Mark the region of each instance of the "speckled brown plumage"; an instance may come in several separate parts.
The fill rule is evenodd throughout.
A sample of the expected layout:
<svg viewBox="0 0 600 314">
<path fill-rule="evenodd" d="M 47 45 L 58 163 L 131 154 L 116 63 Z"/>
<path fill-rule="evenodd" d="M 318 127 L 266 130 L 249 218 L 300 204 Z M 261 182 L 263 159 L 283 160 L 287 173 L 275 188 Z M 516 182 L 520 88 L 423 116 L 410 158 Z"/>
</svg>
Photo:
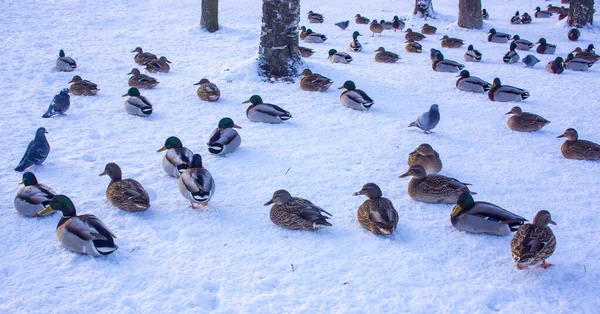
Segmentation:
<svg viewBox="0 0 600 314">
<path fill-rule="evenodd" d="M 510 129 L 516 131 L 527 132 L 531 132 L 539 130 L 551 122 L 538 115 L 527 112 L 523 112 L 521 108 L 517 106 L 515 106 L 506 114 L 510 114 L 514 115 L 508 119 L 507 124 Z"/>
<path fill-rule="evenodd" d="M 561 135 L 557 138 L 565 137 L 568 139 L 562 144 L 561 149 L 562 155 L 566 158 L 570 159 L 587 160 L 600 160 L 600 145 L 586 140 L 579 140 L 577 131 L 573 128 L 569 128 Z"/>
<path fill-rule="evenodd" d="M 97 84 L 94 83 L 88 80 L 84 80 L 79 76 L 77 75 L 68 83 L 72 83 L 69 88 L 69 92 L 74 95 L 82 95 L 89 96 L 96 95 L 99 90 Z"/>
<path fill-rule="evenodd" d="M 528 265 L 535 265 L 542 260 L 542 267 L 546 268 L 551 265 L 544 261 L 554 253 L 556 246 L 556 239 L 552 231 L 547 224 L 554 224 L 548 211 L 543 210 L 538 212 L 532 224 L 525 224 L 520 227 L 514 236 L 511 242 L 511 251 L 513 259 L 517 264 L 517 268 L 524 268 Z"/>
<path fill-rule="evenodd" d="M 441 171 L 442 167 L 442 163 L 440 159 L 439 154 L 428 144 L 420 144 L 413 152 L 409 153 L 408 164 L 409 167 L 417 164 L 422 166 L 425 170 L 427 175 L 435 174 Z"/>
<path fill-rule="evenodd" d="M 150 207 L 150 200 L 148 194 L 140 183 L 133 179 L 122 179 L 121 169 L 119 167 L 116 163 L 108 163 L 105 168 L 104 172 L 101 173 L 100 176 L 108 174 L 111 180 L 106 190 L 106 196 L 109 202 L 114 206 L 126 211 L 133 212 L 144 211 Z"/>
<path fill-rule="evenodd" d="M 354 193 L 355 196 L 360 195 L 364 195 L 369 198 L 358 208 L 357 215 L 357 219 L 360 225 L 367 230 L 375 234 L 382 235 L 388 235 L 393 233 L 396 229 L 398 221 L 398 214 L 390 200 L 382 197 L 382 193 L 379 187 L 373 183 L 369 183 L 364 185 L 361 191 Z"/>
<path fill-rule="evenodd" d="M 285 190 L 277 190 L 274 194 L 271 200 L 264 204 L 266 206 L 274 204 L 271 209 L 270 214 L 271 221 L 277 225 L 288 229 L 297 230 L 316 230 L 321 229 L 327 226 L 333 226 L 327 221 L 331 216 L 331 214 L 307 200 L 297 197 L 293 197 Z"/>
<path fill-rule="evenodd" d="M 464 43 L 465 42 L 461 39 L 455 38 L 451 38 L 446 35 L 444 35 L 441 42 L 441 46 L 447 48 L 457 48 L 461 47 Z"/>
<path fill-rule="evenodd" d="M 219 89 L 215 83 L 211 83 L 208 79 L 204 78 L 199 81 L 193 85 L 199 85 L 197 91 L 197 95 L 201 100 L 211 102 L 217 101 L 220 97 L 221 94 Z"/>
<path fill-rule="evenodd" d="M 312 73 L 311 69 L 305 69 L 300 75 L 304 77 L 300 81 L 300 88 L 305 91 L 317 91 L 324 92 L 332 85 L 333 81 L 328 78 L 316 73 Z"/>
<path fill-rule="evenodd" d="M 476 194 L 467 187 L 468 183 L 463 183 L 453 178 L 440 175 L 433 175 L 427 176 L 424 168 L 420 165 L 415 165 L 410 167 L 406 173 L 400 176 L 401 178 L 409 176 L 413 176 L 409 183 L 407 188 L 409 196 L 414 200 L 429 203 L 434 203 L 455 204 L 459 196 L 464 193 Z"/>
</svg>

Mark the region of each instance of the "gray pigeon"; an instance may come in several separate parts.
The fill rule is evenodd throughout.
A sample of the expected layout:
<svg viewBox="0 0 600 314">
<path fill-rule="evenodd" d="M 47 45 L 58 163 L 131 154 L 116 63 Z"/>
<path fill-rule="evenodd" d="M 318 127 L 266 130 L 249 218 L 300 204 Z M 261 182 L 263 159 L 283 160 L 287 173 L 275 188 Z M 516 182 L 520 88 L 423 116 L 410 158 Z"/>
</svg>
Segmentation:
<svg viewBox="0 0 600 314">
<path fill-rule="evenodd" d="M 435 61 L 435 57 L 442 54 L 441 51 L 437 50 L 438 49 L 431 48 L 430 51 L 430 57 L 432 61 Z"/>
<path fill-rule="evenodd" d="M 58 93 L 60 94 L 55 95 L 46 112 L 41 118 L 49 118 L 55 115 L 59 114 L 64 115 L 70 106 L 70 102 L 69 89 L 65 88 Z"/>
<path fill-rule="evenodd" d="M 521 61 L 526 64 L 526 67 L 532 67 L 539 62 L 541 61 L 538 59 L 533 55 L 529 54 Z"/>
<path fill-rule="evenodd" d="M 334 24 L 337 26 L 343 30 L 344 30 L 348 27 L 349 23 L 349 20 L 345 20 L 347 21 L 344 21 L 336 23 Z"/>
<path fill-rule="evenodd" d="M 408 127 L 413 127 L 415 126 L 423 130 L 425 134 L 430 134 L 432 129 L 436 127 L 440 119 L 439 107 L 437 104 L 433 104 L 428 112 L 424 112 L 415 122 L 410 123 Z"/>
<path fill-rule="evenodd" d="M 23 157 L 22 158 L 19 164 L 14 170 L 17 171 L 23 171 L 27 168 L 33 165 L 41 165 L 46 159 L 48 155 L 50 150 L 50 146 L 46 138 L 45 134 L 48 133 L 44 127 L 40 127 L 36 132 L 34 140 L 30 142 Z"/>
</svg>

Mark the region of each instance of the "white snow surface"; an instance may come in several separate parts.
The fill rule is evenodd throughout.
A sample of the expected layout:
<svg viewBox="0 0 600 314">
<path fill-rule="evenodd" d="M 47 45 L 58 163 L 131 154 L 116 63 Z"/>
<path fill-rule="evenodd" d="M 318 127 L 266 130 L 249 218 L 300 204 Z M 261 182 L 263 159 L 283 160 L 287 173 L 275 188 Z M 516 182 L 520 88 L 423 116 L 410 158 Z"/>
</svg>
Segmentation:
<svg viewBox="0 0 600 314">
<path fill-rule="evenodd" d="M 561 156 L 559 135 L 568 127 L 576 128 L 581 138 L 600 143 L 597 130 L 600 78 L 598 63 L 588 71 L 552 75 L 543 70 L 547 62 L 590 43 L 600 46 L 598 29 L 583 29 L 579 42 L 567 41 L 568 28 L 554 18 L 536 19 L 529 25 L 509 25 L 509 20 L 516 10 L 533 14 L 535 6 L 560 5 L 560 1 L 482 1 L 490 16 L 483 30 L 464 30 L 456 27 L 457 1 L 435 0 L 436 20 L 411 19 L 407 26 L 419 31 L 424 22 L 438 26 L 438 34 L 426 37 L 423 54 L 405 53 L 404 34 L 387 31 L 373 38 L 366 25 L 354 25 L 355 14 L 386 20 L 412 12 L 413 1 L 328 1 L 302 0 L 301 24 L 329 36 L 325 44 L 300 44 L 318 51 L 304 62 L 309 68 L 336 81 L 327 93 L 302 92 L 297 83 L 267 83 L 255 75 L 261 20 L 261 0 L 220 1 L 220 30 L 212 35 L 199 28 L 200 0 L 163 1 L 1 1 L 0 96 L 3 103 L 0 173 L 2 207 L 0 253 L 0 313 L 100 312 L 123 313 L 195 313 L 214 312 L 309 313 L 436 313 L 596 313 L 600 307 L 599 162 L 567 160 Z M 549 269 L 518 270 L 511 259 L 510 238 L 457 232 L 448 219 L 453 205 L 430 205 L 411 200 L 405 191 L 409 180 L 397 178 L 407 170 L 407 154 L 426 141 L 440 153 L 444 166 L 442 173 L 473 184 L 476 200 L 492 202 L 532 220 L 537 210 L 548 209 L 557 225 L 552 227 L 558 241 Z M 109 257 L 95 258 L 72 253 L 60 245 L 54 232 L 60 215 L 44 218 L 24 218 L 12 207 L 22 174 L 13 171 L 38 126 L 47 127 L 51 151 L 44 165 L 31 168 L 41 182 L 72 198 L 79 213 L 94 213 L 114 231 L 119 249 Z M 457 91 L 453 74 L 432 71 L 428 48 L 439 48 L 447 58 L 461 62 L 465 49 L 441 49 L 439 39 L 445 34 L 464 39 L 484 54 L 482 63 L 465 63 L 472 75 L 528 89 L 532 97 L 520 103 L 492 103 L 485 95 Z M 159 166 L 164 153 L 156 153 L 168 136 L 178 136 L 187 148 L 202 155 L 217 184 L 216 193 L 207 208 L 194 210 L 179 193 L 176 180 L 167 176 Z M 131 51 L 137 46 L 173 61 L 170 74 L 151 74 L 161 82 L 156 89 L 141 91 L 155 106 L 149 119 L 127 115 L 123 108 L 129 71 L 135 66 Z M 277 189 L 287 189 L 292 195 L 306 198 L 333 214 L 332 227 L 315 232 L 288 231 L 270 223 L 269 208 L 263 206 Z M 398 232 L 388 237 L 375 236 L 359 227 L 355 211 L 366 198 L 351 196 L 367 182 L 377 183 L 399 212 Z M 144 213 L 127 213 L 108 204 L 104 194 L 109 178 L 97 176 L 109 161 L 120 164 L 124 177 L 139 180 L 150 192 L 152 207 Z M 486 31 L 491 27 L 536 42 L 541 36 L 558 46 L 556 55 L 536 55 L 542 62 L 532 69 L 501 63 L 509 44 L 488 43 Z M 97 83 L 101 91 L 94 97 L 71 96 L 71 108 L 66 116 L 41 119 L 50 100 L 75 74 Z M 242 144 L 238 151 L 224 157 L 210 155 L 205 143 L 221 117 L 231 117 L 241 128 Z M 245 116 L 246 105 L 240 104 L 254 94 L 291 112 L 294 118 L 280 125 L 252 123 Z M 535 134 L 509 131 L 505 114 L 516 104 L 553 122 Z M 338 89 L 347 80 L 352 80 L 375 100 L 375 105 L 364 113 L 340 106 Z M 406 126 L 434 103 L 440 104 L 441 122 L 429 136 Z M 363 52 L 354 54 L 350 65 L 328 63 L 327 50 L 347 51 L 354 29 L 362 33 Z M 205 77 L 218 85 L 223 95 L 217 103 L 199 101 L 194 83 Z M 60 73 L 53 69 L 60 48 L 79 65 L 73 73 Z M 375 64 L 373 51 L 381 46 L 402 56 L 397 64 Z M 325 14 L 325 24 L 307 24 L 306 13 L 310 10 Z M 349 19 L 351 25 L 343 32 L 333 23 Z"/>
</svg>

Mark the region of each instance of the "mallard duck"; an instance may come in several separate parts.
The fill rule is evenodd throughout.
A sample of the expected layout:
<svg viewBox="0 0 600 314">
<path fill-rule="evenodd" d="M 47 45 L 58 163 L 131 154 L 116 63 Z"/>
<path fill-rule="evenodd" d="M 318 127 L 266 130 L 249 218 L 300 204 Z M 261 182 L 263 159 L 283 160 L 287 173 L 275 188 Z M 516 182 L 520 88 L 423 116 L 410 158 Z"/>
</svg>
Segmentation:
<svg viewBox="0 0 600 314">
<path fill-rule="evenodd" d="M 344 21 L 336 23 L 334 24 L 337 26 L 341 29 L 344 30 L 349 26 L 349 20 L 345 20 L 347 21 Z"/>
<path fill-rule="evenodd" d="M 303 40 L 307 43 L 322 43 L 326 41 L 327 39 L 327 37 L 325 35 L 318 33 L 313 32 L 310 28 L 306 32 L 306 36 Z"/>
<path fill-rule="evenodd" d="M 355 23 L 358 24 L 369 24 L 370 21 L 371 20 L 365 17 L 363 17 L 359 14 L 356 14 L 355 19 Z"/>
<path fill-rule="evenodd" d="M 520 101 L 528 98 L 531 94 L 527 91 L 513 86 L 506 85 L 502 85 L 499 78 L 494 78 L 491 88 L 488 92 L 488 98 L 492 101 L 504 102 L 515 101 Z"/>
<path fill-rule="evenodd" d="M 59 50 L 59 56 L 56 61 L 56 66 L 59 71 L 64 72 L 71 72 L 75 70 L 77 66 L 76 62 L 70 57 L 66 56 L 63 50 Z"/>
<path fill-rule="evenodd" d="M 69 88 L 69 92 L 74 95 L 82 95 L 89 96 L 96 95 L 99 90 L 96 84 L 88 80 L 83 80 L 80 76 L 76 75 L 72 79 L 69 83 L 72 83 Z"/>
<path fill-rule="evenodd" d="M 41 127 L 36 130 L 35 138 L 29 143 L 23 156 L 18 165 L 14 170 L 19 172 L 23 171 L 31 166 L 36 165 L 41 165 L 46 159 L 50 151 L 50 146 L 45 135 L 48 133 L 44 127 Z"/>
<path fill-rule="evenodd" d="M 405 49 L 407 52 L 414 53 L 421 53 L 422 51 L 422 45 L 416 42 L 411 38 L 404 43 L 407 43 L 406 47 L 405 45 Z"/>
<path fill-rule="evenodd" d="M 394 63 L 400 59 L 402 58 L 397 54 L 389 51 L 386 51 L 384 47 L 380 47 L 374 51 L 378 53 L 375 56 L 375 61 L 381 63 Z"/>
<path fill-rule="evenodd" d="M 482 9 L 482 18 L 485 20 L 489 19 L 489 15 L 486 9 L 484 9 L 486 8 Z"/>
<path fill-rule="evenodd" d="M 240 146 L 241 142 L 241 138 L 238 132 L 233 128 L 241 129 L 241 127 L 236 125 L 231 118 L 226 117 L 220 120 L 217 127 L 210 136 L 207 144 L 209 152 L 213 154 L 220 155 L 224 155 L 230 153 L 234 151 Z"/>
<path fill-rule="evenodd" d="M 210 172 L 203 167 L 201 155 L 194 153 L 190 167 L 191 168 L 184 170 L 178 180 L 178 187 L 182 196 L 190 201 L 192 208 L 196 208 L 195 204 L 201 204 L 202 206 L 206 206 L 214 194 L 215 190 L 215 182 Z"/>
<path fill-rule="evenodd" d="M 131 96 L 124 102 L 124 107 L 127 113 L 133 115 L 144 117 L 147 117 L 151 115 L 153 111 L 152 105 L 146 97 L 142 96 L 137 88 L 131 87 L 126 94 L 121 96 L 124 97 Z"/>
<path fill-rule="evenodd" d="M 492 88 L 489 82 L 485 81 L 478 77 L 470 76 L 469 71 L 463 69 L 457 77 L 461 77 L 456 81 L 456 87 L 460 90 L 464 91 L 480 93 L 484 93 Z"/>
<path fill-rule="evenodd" d="M 353 61 L 352 57 L 348 54 L 344 52 L 338 52 L 338 51 L 334 49 L 330 49 L 328 53 L 328 57 L 331 63 L 338 63 L 347 64 Z"/>
<path fill-rule="evenodd" d="M 149 62 L 145 63 L 146 67 L 146 70 L 151 73 L 167 73 L 171 70 L 169 65 L 171 62 L 166 57 L 162 56 L 157 60 L 150 60 Z"/>
<path fill-rule="evenodd" d="M 531 113 L 527 112 L 523 112 L 521 108 L 515 105 L 509 112 L 505 113 L 513 115 L 508 119 L 507 124 L 510 129 L 515 131 L 526 132 L 530 132 L 537 131 L 551 122 L 538 115 Z"/>
<path fill-rule="evenodd" d="M 413 32 L 411 28 L 408 28 L 405 32 L 405 40 L 413 39 L 415 41 L 420 41 L 426 38 L 427 37 L 422 34 L 417 32 Z"/>
<path fill-rule="evenodd" d="M 437 32 L 437 28 L 433 26 L 426 23 L 422 26 L 421 31 L 421 33 L 427 35 L 432 35 L 436 33 Z"/>
<path fill-rule="evenodd" d="M 393 204 L 389 199 L 382 197 L 382 190 L 374 183 L 367 183 L 362 187 L 360 191 L 354 193 L 353 196 L 363 195 L 369 198 L 358 208 L 357 215 L 357 219 L 360 225 L 367 230 L 375 234 L 382 235 L 391 235 L 396 229 L 399 218 Z"/>
<path fill-rule="evenodd" d="M 47 207 L 37 214 L 42 215 L 55 210 L 63 213 L 63 217 L 59 220 L 56 231 L 56 234 L 60 243 L 69 250 L 77 253 L 95 256 L 103 256 L 111 254 L 119 248 L 114 241 L 116 237 L 100 219 L 91 214 L 77 215 L 75 206 L 67 196 L 63 195 L 57 195 L 52 199 Z"/>
<path fill-rule="evenodd" d="M 308 35 L 307 30 L 305 26 L 301 26 L 300 29 L 300 31 L 299 36 L 300 40 L 304 40 Z"/>
<path fill-rule="evenodd" d="M 558 19 L 559 21 L 562 20 L 567 17 L 569 13 L 569 9 L 562 7 L 561 8 L 558 14 Z"/>
<path fill-rule="evenodd" d="M 467 188 L 468 183 L 463 183 L 453 178 L 435 174 L 427 175 L 423 166 L 417 164 L 410 167 L 407 172 L 398 177 L 403 178 L 409 176 L 413 176 L 410 181 L 407 188 L 409 196 L 414 200 L 427 203 L 433 203 L 454 204 L 462 193 L 475 193 L 470 191 L 468 187 Z"/>
<path fill-rule="evenodd" d="M 54 96 L 46 112 L 42 116 L 42 118 L 49 118 L 56 115 L 65 115 L 67 111 L 70 107 L 70 97 L 68 88 L 63 88 L 58 94 Z"/>
<path fill-rule="evenodd" d="M 217 101 L 220 97 L 220 91 L 216 84 L 212 83 L 206 78 L 202 78 L 201 80 L 193 85 L 199 85 L 197 91 L 197 95 L 200 99 L 204 101 L 213 102 Z"/>
<path fill-rule="evenodd" d="M 323 23 L 324 19 L 324 17 L 322 14 L 316 13 L 315 14 L 312 10 L 310 11 L 309 11 L 307 16 L 309 23 Z"/>
<path fill-rule="evenodd" d="M 359 42 L 357 38 L 358 36 L 362 36 L 358 31 L 354 31 L 352 36 L 353 38 L 353 39 L 349 45 L 349 47 L 350 51 L 355 52 L 359 52 L 362 50 L 362 46 L 360 42 Z"/>
<path fill-rule="evenodd" d="M 264 206 L 274 204 L 271 208 L 270 215 L 271 221 L 278 226 L 293 230 L 317 230 L 329 226 L 333 226 L 327 221 L 331 216 L 331 214 L 307 200 L 297 197 L 292 197 L 288 191 L 284 190 L 278 190 L 274 192 L 272 199 L 265 203 Z"/>
<path fill-rule="evenodd" d="M 498 32 L 493 28 L 489 30 L 488 34 L 489 34 L 488 38 L 488 42 L 499 43 L 505 43 L 509 41 L 512 37 L 508 34 L 506 33 Z"/>
<path fill-rule="evenodd" d="M 440 53 L 434 56 L 435 59 L 432 64 L 432 67 L 434 71 L 441 72 L 457 72 L 463 69 L 464 69 L 465 65 L 464 65 L 452 60 L 445 60 L 443 54 Z"/>
<path fill-rule="evenodd" d="M 572 41 L 576 41 L 580 38 L 581 34 L 579 30 L 576 28 L 572 28 L 574 29 L 569 30 L 568 35 L 568 39 Z"/>
<path fill-rule="evenodd" d="M 402 31 L 405 26 L 405 24 L 403 21 L 399 20 L 398 16 L 394 16 L 394 17 L 392 21 L 392 27 L 394 30 L 395 33 L 398 30 Z"/>
<path fill-rule="evenodd" d="M 470 62 L 480 62 L 482 58 L 482 54 L 478 51 L 474 49 L 473 45 L 469 45 L 467 50 L 464 55 L 464 57 L 465 61 Z"/>
<path fill-rule="evenodd" d="M 537 18 L 550 18 L 553 14 L 547 11 L 542 11 L 540 7 L 536 7 L 535 10 L 534 16 Z"/>
<path fill-rule="evenodd" d="M 327 91 L 332 84 L 334 82 L 330 79 L 319 74 L 314 73 L 309 69 L 305 69 L 300 75 L 304 77 L 300 81 L 300 88 L 305 91 L 318 91 L 323 92 Z"/>
<path fill-rule="evenodd" d="M 510 49 L 503 57 L 503 62 L 506 64 L 510 64 L 518 62 L 520 60 L 520 56 L 518 54 L 515 50 L 517 48 L 517 44 L 513 42 L 510 45 Z"/>
<path fill-rule="evenodd" d="M 517 269 L 523 269 L 530 265 L 534 265 L 541 261 L 541 267 L 545 269 L 553 265 L 545 262 L 554 253 L 556 246 L 556 239 L 551 229 L 548 224 L 557 225 L 551 218 L 551 214 L 545 210 L 537 212 L 532 224 L 525 224 L 519 227 L 511 242 L 511 251 L 513 259 L 516 263 Z"/>
<path fill-rule="evenodd" d="M 439 106 L 437 104 L 433 104 L 428 111 L 421 114 L 418 119 L 410 123 L 407 127 L 416 127 L 424 131 L 425 134 L 429 134 L 433 133 L 431 130 L 436 127 L 439 122 L 440 118 Z"/>
<path fill-rule="evenodd" d="M 553 13 L 557 13 L 559 12 L 561 8 L 557 6 L 554 6 L 550 4 L 549 3 L 546 9 L 547 12 Z"/>
<path fill-rule="evenodd" d="M 441 40 L 441 46 L 447 48 L 457 48 L 461 47 L 464 43 L 465 42 L 461 39 L 455 38 L 451 38 L 446 35 L 444 35 Z"/>
<path fill-rule="evenodd" d="M 378 23 L 378 21 L 374 19 L 371 23 L 369 27 L 370 31 L 373 33 L 372 36 L 373 38 L 376 32 L 377 33 L 381 36 L 384 29 L 382 25 Z"/>
<path fill-rule="evenodd" d="M 432 62 L 436 61 L 436 57 L 437 55 L 441 55 L 442 56 L 441 58 L 443 61 L 443 57 L 442 52 L 434 48 L 430 48 L 430 58 Z"/>
<path fill-rule="evenodd" d="M 515 43 L 516 45 L 516 49 L 520 50 L 527 51 L 534 47 L 534 44 L 531 42 L 525 39 L 521 39 L 519 35 L 515 35 L 514 34 L 512 43 Z"/>
<path fill-rule="evenodd" d="M 510 19 L 510 24 L 521 24 L 521 19 L 519 11 L 517 11 L 514 16 Z"/>
<path fill-rule="evenodd" d="M 392 30 L 393 28 L 392 21 L 386 21 L 382 19 L 380 22 L 380 26 L 381 24 L 383 28 L 383 30 Z"/>
<path fill-rule="evenodd" d="M 483 233 L 501 236 L 505 236 L 518 230 L 519 226 L 528 220 L 522 217 L 491 203 L 479 201 L 475 202 L 471 194 L 467 193 L 463 193 L 457 198 L 456 205 L 452 211 L 450 219 L 452 224 L 456 229 L 472 233 Z"/>
<path fill-rule="evenodd" d="M 567 69 L 577 71 L 585 71 L 589 69 L 595 63 L 582 58 L 575 58 L 573 54 L 572 53 L 568 54 L 566 61 L 565 59 L 564 62 L 564 68 Z"/>
<path fill-rule="evenodd" d="M 442 168 L 442 163 L 438 153 L 428 144 L 425 143 L 418 146 L 413 152 L 409 153 L 408 162 L 409 167 L 416 165 L 421 165 L 425 170 L 427 175 L 432 175 L 440 172 Z"/>
<path fill-rule="evenodd" d="M 594 48 L 595 50 L 595 48 L 593 44 L 589 44 L 587 48 L 586 47 L 585 51 L 592 54 L 595 54 Z"/>
<path fill-rule="evenodd" d="M 524 24 L 530 24 L 532 21 L 532 17 L 526 12 L 524 13 L 523 14 L 521 18 L 521 23 Z"/>
<path fill-rule="evenodd" d="M 47 206 L 48 206 L 51 200 L 56 194 L 51 188 L 43 184 L 38 183 L 37 179 L 33 173 L 29 172 L 24 172 L 20 183 L 25 185 L 18 191 L 14 201 L 15 209 L 22 215 L 32 217 L 37 216 L 38 212 L 42 210 Z M 54 211 L 46 213 L 48 215 L 53 214 Z"/>
<path fill-rule="evenodd" d="M 370 98 L 363 90 L 357 89 L 353 81 L 346 81 L 343 86 L 342 86 L 337 89 L 347 89 L 340 96 L 340 100 L 341 104 L 349 108 L 357 110 L 366 110 L 370 108 L 374 103 L 373 99 Z"/>
<path fill-rule="evenodd" d="M 167 138 L 163 147 L 159 148 L 157 152 L 167 151 L 162 160 L 162 168 L 168 175 L 176 178 L 180 177 L 182 172 L 189 168 L 193 155 L 192 151 L 185 147 L 183 145 L 180 139 L 174 136 L 170 136 L 172 137 Z"/>
<path fill-rule="evenodd" d="M 593 62 L 600 60 L 600 55 L 598 55 L 593 52 L 588 51 L 587 49 L 583 50 L 579 47 L 578 47 L 573 51 L 575 58 L 580 58 Z"/>
<path fill-rule="evenodd" d="M 106 198 L 112 205 L 129 212 L 135 212 L 144 211 L 150 207 L 150 201 L 148 193 L 138 181 L 130 178 L 126 179 L 122 179 L 122 173 L 120 167 L 114 162 L 106 164 L 104 171 L 98 175 L 101 176 L 108 175 L 111 180 L 106 190 Z"/>
<path fill-rule="evenodd" d="M 262 122 L 274 124 L 281 123 L 284 121 L 288 120 L 293 117 L 289 112 L 278 106 L 266 103 L 263 102 L 262 98 L 258 95 L 252 95 L 249 99 L 243 102 L 244 104 L 253 103 L 246 109 L 246 115 L 250 121 L 257 122 Z"/>
<path fill-rule="evenodd" d="M 156 87 L 159 83 L 156 79 L 147 75 L 143 74 L 140 73 L 139 69 L 135 68 L 133 68 L 128 74 L 128 75 L 132 75 L 129 79 L 128 83 L 130 87 L 143 88 L 148 89 Z"/>
<path fill-rule="evenodd" d="M 526 67 L 530 67 L 536 66 L 534 65 L 540 62 L 540 61 L 538 58 L 533 55 L 529 54 L 521 61 L 524 63 L 525 63 Z"/>
<path fill-rule="evenodd" d="M 311 56 L 315 53 L 315 50 L 305 47 L 300 46 L 298 47 L 302 57 L 305 58 L 307 58 Z"/>
<path fill-rule="evenodd" d="M 157 56 L 151 53 L 146 52 L 145 53 L 141 47 L 136 47 L 135 49 L 130 52 L 136 52 L 136 54 L 134 57 L 134 62 L 140 65 L 144 65 L 150 61 L 159 59 L 157 57 Z"/>
<path fill-rule="evenodd" d="M 563 61 L 562 57 L 558 57 L 554 60 L 547 63 L 546 68 L 545 68 L 548 73 L 555 74 L 561 74 L 564 72 Z"/>
<path fill-rule="evenodd" d="M 568 159 L 587 160 L 600 160 L 600 145 L 586 140 L 582 140 L 578 139 L 578 134 L 576 130 L 572 128 L 569 128 L 561 135 L 556 138 L 566 137 L 568 139 L 561 145 L 561 151 L 563 156 Z"/>
<path fill-rule="evenodd" d="M 546 39 L 544 38 L 540 38 L 540 40 L 535 44 L 539 44 L 540 45 L 536 48 L 536 52 L 542 54 L 554 54 L 556 49 L 556 45 L 551 44 L 547 43 Z"/>
</svg>

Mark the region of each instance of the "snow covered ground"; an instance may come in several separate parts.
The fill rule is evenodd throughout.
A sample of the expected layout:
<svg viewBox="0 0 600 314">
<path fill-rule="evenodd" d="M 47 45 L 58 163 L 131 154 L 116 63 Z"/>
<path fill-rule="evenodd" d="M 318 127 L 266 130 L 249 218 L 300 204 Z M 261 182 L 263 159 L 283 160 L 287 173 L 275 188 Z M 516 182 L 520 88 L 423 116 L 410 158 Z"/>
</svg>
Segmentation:
<svg viewBox="0 0 600 314">
<path fill-rule="evenodd" d="M 600 46 L 598 30 L 583 30 L 580 42 L 567 41 L 568 28 L 554 18 L 533 21 L 530 25 L 509 25 L 509 20 L 516 10 L 533 14 L 533 8 L 560 1 L 483 1 L 491 16 L 482 32 L 456 28 L 457 1 L 433 0 L 440 19 L 426 21 L 438 27 L 438 33 L 422 42 L 426 52 L 412 55 L 404 51 L 404 33 L 387 32 L 372 38 L 367 26 L 352 23 L 355 14 L 385 20 L 411 12 L 414 1 L 326 1 L 302 0 L 302 24 L 330 37 L 325 44 L 302 44 L 318 51 L 304 62 L 310 69 L 333 79 L 335 88 L 350 78 L 376 101 L 370 112 L 356 112 L 340 105 L 338 89 L 322 93 L 302 92 L 297 84 L 265 83 L 255 76 L 255 59 L 260 35 L 261 0 L 220 1 L 221 30 L 211 35 L 197 27 L 201 1 L 1 1 L 0 96 L 3 103 L 0 172 L 2 210 L 0 252 L 0 313 L 93 312 L 139 313 L 144 312 L 335 312 L 596 313 L 600 307 L 599 162 L 564 160 L 559 149 L 564 140 L 555 138 L 570 126 L 576 128 L 581 138 L 600 142 L 597 126 L 600 79 L 599 64 L 586 73 L 568 71 L 558 77 L 543 70 L 548 61 L 591 43 Z M 475 199 L 492 202 L 532 220 L 537 210 L 549 209 L 558 225 L 553 227 L 558 244 L 549 269 L 516 270 L 510 255 L 510 238 L 469 234 L 455 230 L 448 219 L 453 205 L 430 205 L 412 201 L 405 192 L 409 180 L 397 178 L 407 170 L 407 154 L 425 141 L 440 153 L 444 166 L 442 173 L 473 184 Z M 58 243 L 55 230 L 59 215 L 42 219 L 21 217 L 12 207 L 21 174 L 13 171 L 37 127 L 46 126 L 51 152 L 44 166 L 31 169 L 40 181 L 71 197 L 80 213 L 94 213 L 116 233 L 119 250 L 104 259 L 70 253 Z M 464 39 L 484 54 L 481 64 L 465 64 L 472 75 L 528 89 L 532 97 L 519 104 L 524 109 L 553 121 L 541 131 L 531 134 L 509 131 L 505 115 L 515 103 L 491 103 L 486 95 L 461 92 L 455 88 L 455 74 L 432 72 L 428 49 L 440 48 L 447 58 L 461 62 L 465 49 L 441 49 L 439 39 L 445 34 Z M 171 134 L 179 137 L 185 146 L 202 155 L 217 184 L 216 194 L 206 210 L 192 210 L 177 189 L 177 182 L 162 171 L 159 149 Z M 332 227 L 315 233 L 283 230 L 269 222 L 269 208 L 263 206 L 275 190 L 283 188 L 332 212 Z M 155 90 L 141 90 L 156 107 L 148 119 L 126 115 L 123 105 L 129 71 L 135 66 L 131 50 L 137 46 L 173 61 L 171 73 L 154 75 L 161 83 Z M 381 238 L 365 231 L 357 224 L 356 211 L 365 198 L 351 196 L 367 182 L 376 182 L 400 213 L 397 234 Z M 133 215 L 110 206 L 103 195 L 109 178 L 97 176 L 110 161 L 120 164 L 125 177 L 136 178 L 151 192 L 152 208 Z M 536 42 L 541 36 L 558 46 L 556 55 L 535 55 L 543 61 L 533 69 L 501 63 L 509 44 L 488 44 L 486 32 L 491 27 Z M 97 83 L 101 90 L 95 97 L 72 96 L 68 116 L 40 119 L 54 95 L 76 74 Z M 205 143 L 221 117 L 229 116 L 241 127 L 242 147 L 227 157 L 210 156 Z M 251 123 L 245 116 L 244 101 L 254 94 L 291 112 L 294 118 L 280 125 Z M 330 48 L 346 51 L 353 30 L 360 30 L 364 49 L 350 65 L 330 64 L 326 57 Z M 431 136 L 406 126 L 434 103 L 439 104 L 442 118 Z M 194 83 L 204 76 L 219 85 L 223 97 L 215 104 L 198 100 Z M 53 70 L 59 48 L 77 61 L 79 67 L 71 74 Z M 396 64 L 376 64 L 372 58 L 380 45 L 404 58 Z M 325 24 L 307 24 L 308 9 L 325 14 Z M 343 32 L 332 24 L 350 18 L 350 27 Z M 417 31 L 425 21 L 416 19 L 406 23 Z"/>
</svg>

